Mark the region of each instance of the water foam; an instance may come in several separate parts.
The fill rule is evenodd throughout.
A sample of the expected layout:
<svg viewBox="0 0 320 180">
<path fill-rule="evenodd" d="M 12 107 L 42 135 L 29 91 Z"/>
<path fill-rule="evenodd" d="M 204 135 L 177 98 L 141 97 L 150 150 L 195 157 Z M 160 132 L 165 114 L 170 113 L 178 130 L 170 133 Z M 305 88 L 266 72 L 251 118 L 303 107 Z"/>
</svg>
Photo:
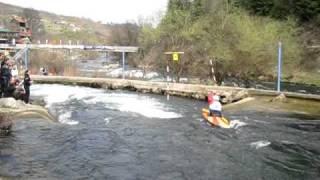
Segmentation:
<svg viewBox="0 0 320 180">
<path fill-rule="evenodd" d="M 108 125 L 110 123 L 110 119 L 109 118 L 105 118 L 104 121 L 105 121 L 105 125 Z"/>
<path fill-rule="evenodd" d="M 271 142 L 266 140 L 263 140 L 259 141 L 250 143 L 250 146 L 256 149 L 258 149 L 269 146 L 271 143 Z"/>
<path fill-rule="evenodd" d="M 90 104 L 94 104 L 98 102 L 102 102 L 104 103 L 106 108 L 122 111 L 120 112 L 131 112 L 140 114 L 146 117 L 153 118 L 160 118 L 164 119 L 173 118 L 178 118 L 182 116 L 174 112 L 170 112 L 170 111 L 166 106 L 165 104 L 161 103 L 155 99 L 148 97 L 135 94 L 117 93 L 112 93 L 108 94 L 104 93 L 102 94 L 98 94 L 93 98 L 85 100 L 86 103 Z"/>
<path fill-rule="evenodd" d="M 148 97 L 143 95 L 123 93 L 106 93 L 105 90 L 74 86 L 52 85 L 34 85 L 31 90 L 32 94 L 36 94 L 38 96 L 43 96 L 47 104 L 47 108 L 51 107 L 57 103 L 62 103 L 67 101 L 71 99 L 81 100 L 90 105 L 94 105 L 98 103 L 104 104 L 106 108 L 111 109 L 118 110 L 124 112 L 128 112 L 137 113 L 146 117 L 153 118 L 159 118 L 166 119 L 183 117 L 180 114 L 173 112 L 168 108 L 166 104 L 160 102 L 156 99 Z"/>
<path fill-rule="evenodd" d="M 72 112 L 67 112 L 65 113 L 60 115 L 59 118 L 59 122 L 61 122 L 63 124 L 73 125 L 77 125 L 80 123 L 77 121 L 75 121 L 71 119 L 72 115 Z"/>
<path fill-rule="evenodd" d="M 233 120 L 231 121 L 230 122 L 230 128 L 237 129 L 243 126 L 246 126 L 248 124 L 239 120 Z"/>
</svg>

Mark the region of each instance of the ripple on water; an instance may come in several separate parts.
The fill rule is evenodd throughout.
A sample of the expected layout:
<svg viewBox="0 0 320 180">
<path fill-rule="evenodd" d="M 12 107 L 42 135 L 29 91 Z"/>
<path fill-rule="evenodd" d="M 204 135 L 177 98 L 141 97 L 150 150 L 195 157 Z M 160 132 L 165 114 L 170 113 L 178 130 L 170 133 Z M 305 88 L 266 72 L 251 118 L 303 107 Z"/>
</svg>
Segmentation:
<svg viewBox="0 0 320 180">
<path fill-rule="evenodd" d="M 316 122 L 300 122 L 298 123 L 291 123 L 285 124 L 285 126 L 298 130 L 308 132 L 320 132 L 320 124 Z"/>
<path fill-rule="evenodd" d="M 320 165 L 320 154 L 319 150 L 314 149 L 289 141 L 282 141 L 278 142 L 276 141 L 269 146 L 274 151 L 264 156 L 264 162 L 269 165 L 283 172 L 286 172 L 296 178 L 303 179 L 307 178 L 314 179 L 310 177 L 319 177 L 320 173 L 319 171 Z"/>
</svg>

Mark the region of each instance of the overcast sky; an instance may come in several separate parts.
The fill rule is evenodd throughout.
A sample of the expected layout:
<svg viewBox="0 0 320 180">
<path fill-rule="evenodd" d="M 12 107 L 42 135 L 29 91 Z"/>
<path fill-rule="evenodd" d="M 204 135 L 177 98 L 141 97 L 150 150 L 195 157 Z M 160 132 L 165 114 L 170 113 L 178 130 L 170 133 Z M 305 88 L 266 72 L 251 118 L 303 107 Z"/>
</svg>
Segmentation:
<svg viewBox="0 0 320 180">
<path fill-rule="evenodd" d="M 165 11 L 168 0 L 0 0 L 1 2 L 9 4 L 41 10 L 63 15 L 71 16 L 84 17 L 92 19 L 96 21 L 101 21 L 104 23 L 108 23 L 112 22 L 117 23 L 121 23 L 129 21 L 136 21 L 139 17 L 148 18 L 146 17 L 157 16 L 155 15 L 162 11 Z"/>
</svg>

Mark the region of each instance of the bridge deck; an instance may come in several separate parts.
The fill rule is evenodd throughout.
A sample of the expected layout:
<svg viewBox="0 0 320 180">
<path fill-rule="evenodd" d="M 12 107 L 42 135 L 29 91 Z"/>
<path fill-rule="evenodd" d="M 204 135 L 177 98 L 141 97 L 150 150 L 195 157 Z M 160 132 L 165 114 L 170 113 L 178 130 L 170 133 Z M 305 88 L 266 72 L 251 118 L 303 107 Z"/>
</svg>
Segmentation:
<svg viewBox="0 0 320 180">
<path fill-rule="evenodd" d="M 33 49 L 76 49 L 93 51 L 110 52 L 136 52 L 138 51 L 138 47 L 130 46 L 103 46 L 97 45 L 99 46 L 89 45 L 62 45 L 42 44 L 18 44 L 14 45 L 8 44 L 0 44 L 0 49 L 22 49 L 26 48 Z"/>
</svg>

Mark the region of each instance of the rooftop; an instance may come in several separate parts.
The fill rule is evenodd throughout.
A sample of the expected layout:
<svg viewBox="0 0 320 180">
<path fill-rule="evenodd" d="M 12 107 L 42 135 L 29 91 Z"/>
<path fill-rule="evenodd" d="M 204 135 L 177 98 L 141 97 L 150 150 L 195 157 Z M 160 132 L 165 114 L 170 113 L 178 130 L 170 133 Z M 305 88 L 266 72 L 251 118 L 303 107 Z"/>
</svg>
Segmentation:
<svg viewBox="0 0 320 180">
<path fill-rule="evenodd" d="M 10 33 L 18 33 L 5 28 L 0 28 L 0 33 L 5 33 L 3 32 Z"/>
<path fill-rule="evenodd" d="M 26 19 L 22 17 L 14 15 L 13 18 L 13 20 L 15 20 L 20 23 L 26 23 Z"/>
</svg>

